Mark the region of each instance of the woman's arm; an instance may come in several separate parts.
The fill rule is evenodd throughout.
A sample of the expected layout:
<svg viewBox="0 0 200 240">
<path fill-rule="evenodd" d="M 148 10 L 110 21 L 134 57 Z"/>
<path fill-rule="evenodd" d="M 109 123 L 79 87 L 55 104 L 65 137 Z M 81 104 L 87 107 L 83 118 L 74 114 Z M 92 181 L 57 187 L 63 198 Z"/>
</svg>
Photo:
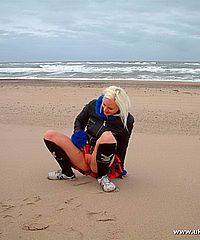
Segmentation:
<svg viewBox="0 0 200 240">
<path fill-rule="evenodd" d="M 74 132 L 80 131 L 84 131 L 86 126 L 88 122 L 88 120 L 90 116 L 90 108 L 93 103 L 96 100 L 93 100 L 91 101 L 87 104 L 85 106 L 75 119 L 74 124 Z"/>
<path fill-rule="evenodd" d="M 117 148 L 116 153 L 119 158 L 120 158 L 121 162 L 122 169 L 124 169 L 124 166 L 125 158 L 127 150 L 130 137 L 133 129 L 134 119 L 132 115 L 129 115 L 128 122 L 127 121 L 127 126 L 128 130 L 125 128 L 122 134 L 117 140 Z"/>
</svg>

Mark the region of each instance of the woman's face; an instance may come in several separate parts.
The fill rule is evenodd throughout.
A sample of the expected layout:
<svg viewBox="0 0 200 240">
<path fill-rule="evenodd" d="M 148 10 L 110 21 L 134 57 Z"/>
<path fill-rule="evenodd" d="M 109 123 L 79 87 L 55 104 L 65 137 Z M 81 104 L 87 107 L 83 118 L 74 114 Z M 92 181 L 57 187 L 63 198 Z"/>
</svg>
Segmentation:
<svg viewBox="0 0 200 240">
<path fill-rule="evenodd" d="M 112 115 L 116 114 L 119 110 L 119 108 L 115 102 L 115 101 L 104 97 L 103 100 L 103 105 L 102 103 L 103 109 L 103 111 L 106 116 Z"/>
</svg>

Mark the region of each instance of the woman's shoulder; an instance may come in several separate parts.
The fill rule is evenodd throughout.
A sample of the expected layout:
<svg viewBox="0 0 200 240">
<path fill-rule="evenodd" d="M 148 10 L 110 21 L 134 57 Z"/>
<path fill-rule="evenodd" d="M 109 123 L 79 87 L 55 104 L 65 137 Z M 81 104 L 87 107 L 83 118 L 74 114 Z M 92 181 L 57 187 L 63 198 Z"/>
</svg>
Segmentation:
<svg viewBox="0 0 200 240">
<path fill-rule="evenodd" d="M 96 105 L 96 103 L 97 99 L 94 99 L 90 100 L 87 104 L 88 107 L 95 107 Z"/>
<path fill-rule="evenodd" d="M 97 99 L 93 99 L 91 100 L 85 105 L 84 110 L 90 111 L 94 111 L 95 109 Z"/>
<path fill-rule="evenodd" d="M 91 100 L 90 100 L 89 104 L 96 104 L 97 99 L 93 99 Z"/>
</svg>

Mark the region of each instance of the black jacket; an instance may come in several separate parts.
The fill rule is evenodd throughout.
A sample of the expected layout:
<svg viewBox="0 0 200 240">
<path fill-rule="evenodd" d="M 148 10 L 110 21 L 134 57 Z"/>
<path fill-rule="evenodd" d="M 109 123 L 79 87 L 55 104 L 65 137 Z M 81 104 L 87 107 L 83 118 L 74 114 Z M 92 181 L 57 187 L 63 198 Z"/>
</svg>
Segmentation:
<svg viewBox="0 0 200 240">
<path fill-rule="evenodd" d="M 89 139 L 89 144 L 90 144 L 94 146 L 97 140 L 101 135 L 103 132 L 107 131 L 111 131 L 116 139 L 117 143 L 117 148 L 116 153 L 120 159 L 122 163 L 122 167 L 124 170 L 124 161 L 129 140 L 130 136 L 132 132 L 134 122 L 134 118 L 129 112 L 127 122 L 127 128 L 125 128 L 119 116 L 114 117 L 110 116 L 106 118 L 103 118 L 97 114 L 98 109 L 96 105 L 97 101 L 96 99 L 88 103 L 82 110 L 76 118 L 74 124 L 74 132 L 81 130 L 86 131 L 87 134 Z"/>
</svg>

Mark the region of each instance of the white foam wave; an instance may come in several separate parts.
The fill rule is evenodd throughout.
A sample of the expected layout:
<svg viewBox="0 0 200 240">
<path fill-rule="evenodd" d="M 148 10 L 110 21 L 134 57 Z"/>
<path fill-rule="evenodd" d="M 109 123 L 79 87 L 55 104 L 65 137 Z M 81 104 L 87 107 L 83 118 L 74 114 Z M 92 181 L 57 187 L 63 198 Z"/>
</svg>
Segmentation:
<svg viewBox="0 0 200 240">
<path fill-rule="evenodd" d="M 0 73 L 8 73 L 12 74 L 17 73 L 52 73 L 56 74 L 69 73 L 86 73 L 84 74 L 91 73 L 109 73 L 107 74 L 114 73 L 126 73 L 128 74 L 138 72 L 160 73 L 168 73 L 173 74 L 171 73 L 182 74 L 200 74 L 200 68 L 168 68 L 160 66 L 127 66 L 115 67 L 117 66 L 109 67 L 102 66 L 100 67 L 88 65 L 75 65 L 47 64 L 41 64 L 37 66 L 39 67 L 7 67 L 0 68 Z"/>
<path fill-rule="evenodd" d="M 15 67 L 9 68 L 10 67 L 6 68 L 0 68 L 0 73 L 27 73 L 25 72 L 34 73 L 40 71 L 40 69 L 38 68 L 25 68 Z"/>
<path fill-rule="evenodd" d="M 200 63 L 194 63 L 190 62 L 192 63 L 184 63 L 184 65 L 199 66 L 200 66 Z"/>
<path fill-rule="evenodd" d="M 52 62 L 51 61 L 47 62 L 8 63 L 0 63 L 0 77 L 39 77 L 50 77 L 60 78 L 64 77 L 73 79 L 75 78 L 98 79 L 96 78 L 105 79 L 158 79 L 175 79 L 186 80 L 191 79 L 195 81 L 200 81 L 199 77 L 200 75 L 200 69 L 198 66 L 200 63 L 185 63 L 176 63 L 170 62 L 170 63 L 139 61 L 132 62 L 127 61 L 119 62 L 121 61 L 115 62 L 116 61 L 108 62 L 94 62 L 90 61 L 86 62 L 78 61 L 77 62 L 73 61 L 65 62 L 67 61 L 56 61 Z"/>
</svg>

